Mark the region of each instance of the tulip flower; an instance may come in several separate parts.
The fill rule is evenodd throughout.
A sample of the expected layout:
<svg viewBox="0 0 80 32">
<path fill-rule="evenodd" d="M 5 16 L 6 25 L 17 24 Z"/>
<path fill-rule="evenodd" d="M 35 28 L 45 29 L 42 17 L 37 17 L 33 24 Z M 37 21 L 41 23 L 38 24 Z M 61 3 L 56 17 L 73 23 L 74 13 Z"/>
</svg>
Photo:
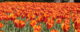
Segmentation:
<svg viewBox="0 0 80 32">
<path fill-rule="evenodd" d="M 13 20 L 17 18 L 18 17 L 14 15 L 16 14 L 11 13 L 9 16 L 10 19 Z"/>
<path fill-rule="evenodd" d="M 40 32 L 41 30 L 41 26 L 40 25 L 36 25 L 34 27 L 33 26 L 34 32 Z"/>
<path fill-rule="evenodd" d="M 64 32 L 68 32 L 69 28 L 70 30 L 70 25 L 68 24 L 62 23 L 61 27 Z"/>
<path fill-rule="evenodd" d="M 32 27 L 36 25 L 37 24 L 36 20 L 31 20 L 30 24 L 31 26 Z"/>
<path fill-rule="evenodd" d="M 0 27 L 1 29 L 4 25 L 5 24 L 0 23 Z"/>
<path fill-rule="evenodd" d="M 25 26 L 25 22 L 17 19 L 15 20 L 14 21 L 14 26 L 18 28 L 23 28 Z"/>
<path fill-rule="evenodd" d="M 53 27 L 54 25 L 54 21 L 50 19 L 48 19 L 46 23 L 47 27 L 47 29 L 49 29 Z"/>
<path fill-rule="evenodd" d="M 56 22 L 59 24 L 61 24 L 62 20 L 61 18 L 58 18 Z"/>
<path fill-rule="evenodd" d="M 58 31 L 54 29 L 49 32 L 58 32 Z"/>
</svg>

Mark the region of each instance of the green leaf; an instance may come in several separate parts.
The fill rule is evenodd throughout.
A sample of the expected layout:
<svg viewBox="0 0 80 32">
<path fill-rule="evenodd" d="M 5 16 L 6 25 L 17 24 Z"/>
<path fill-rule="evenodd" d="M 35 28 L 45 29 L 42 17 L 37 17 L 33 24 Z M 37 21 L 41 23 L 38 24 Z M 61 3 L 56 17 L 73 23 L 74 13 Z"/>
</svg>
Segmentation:
<svg viewBox="0 0 80 32">
<path fill-rule="evenodd" d="M 75 30 L 73 26 L 74 23 L 73 22 L 71 18 L 70 21 L 70 27 L 69 32 L 74 32 Z"/>
<path fill-rule="evenodd" d="M 44 22 L 40 23 L 43 25 L 41 25 L 42 29 L 42 32 L 49 32 L 49 30 L 47 28 L 45 23 Z"/>
</svg>

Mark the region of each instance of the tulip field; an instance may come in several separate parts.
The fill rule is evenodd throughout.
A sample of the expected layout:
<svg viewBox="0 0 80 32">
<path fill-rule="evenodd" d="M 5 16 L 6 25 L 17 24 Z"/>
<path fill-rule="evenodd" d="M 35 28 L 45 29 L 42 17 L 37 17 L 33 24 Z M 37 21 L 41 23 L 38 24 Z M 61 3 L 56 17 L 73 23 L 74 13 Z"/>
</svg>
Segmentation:
<svg viewBox="0 0 80 32">
<path fill-rule="evenodd" d="M 50 2 L 52 3 L 44 2 L 0 2 L 0 32 L 80 32 L 80 3 L 54 3 Z"/>
</svg>

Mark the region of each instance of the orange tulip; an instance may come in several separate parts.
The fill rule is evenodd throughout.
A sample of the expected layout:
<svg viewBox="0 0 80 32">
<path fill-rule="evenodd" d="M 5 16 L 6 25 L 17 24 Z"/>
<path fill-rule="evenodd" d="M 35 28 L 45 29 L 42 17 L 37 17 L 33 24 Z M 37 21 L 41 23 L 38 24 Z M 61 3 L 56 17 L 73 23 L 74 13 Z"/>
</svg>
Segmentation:
<svg viewBox="0 0 80 32">
<path fill-rule="evenodd" d="M 34 31 L 35 30 L 39 30 L 37 31 L 41 30 L 41 26 L 40 25 L 37 25 L 33 26 Z"/>
<path fill-rule="evenodd" d="M 52 29 L 54 30 L 49 31 L 52 32 L 57 32 L 59 31 Z"/>
<path fill-rule="evenodd" d="M 39 17 L 35 20 L 38 22 L 42 22 L 43 18 L 43 16 L 37 16 Z"/>
<path fill-rule="evenodd" d="M 26 16 L 31 20 L 34 20 L 36 17 L 37 16 L 31 13 Z"/>
<path fill-rule="evenodd" d="M 62 23 L 61 27 L 64 32 L 68 32 L 68 31 L 70 27 L 70 25 L 68 24 Z"/>
<path fill-rule="evenodd" d="M 14 23 L 15 27 L 19 28 L 23 28 L 25 26 L 25 22 L 17 19 L 13 21 L 15 22 Z"/>
<path fill-rule="evenodd" d="M 53 24 L 49 23 L 45 24 L 47 25 L 47 29 L 49 29 L 53 27 Z"/>
<path fill-rule="evenodd" d="M 17 18 L 18 17 L 14 15 L 16 14 L 11 13 L 9 16 L 10 19 L 13 20 Z"/>
<path fill-rule="evenodd" d="M 50 19 L 48 19 L 47 23 L 46 21 L 47 29 L 48 29 L 52 28 L 54 25 L 54 21 Z"/>
<path fill-rule="evenodd" d="M 80 29 L 78 29 L 74 32 L 80 32 Z"/>
<path fill-rule="evenodd" d="M 36 25 L 37 24 L 36 20 L 31 20 L 30 24 L 31 26 L 32 27 Z"/>
<path fill-rule="evenodd" d="M 64 19 L 64 23 L 67 24 L 71 23 L 70 22 L 70 19 Z"/>
<path fill-rule="evenodd" d="M 35 30 L 32 32 L 39 32 L 41 31 Z"/>
<path fill-rule="evenodd" d="M 1 29 L 4 25 L 5 24 L 0 23 L 0 27 Z"/>
</svg>

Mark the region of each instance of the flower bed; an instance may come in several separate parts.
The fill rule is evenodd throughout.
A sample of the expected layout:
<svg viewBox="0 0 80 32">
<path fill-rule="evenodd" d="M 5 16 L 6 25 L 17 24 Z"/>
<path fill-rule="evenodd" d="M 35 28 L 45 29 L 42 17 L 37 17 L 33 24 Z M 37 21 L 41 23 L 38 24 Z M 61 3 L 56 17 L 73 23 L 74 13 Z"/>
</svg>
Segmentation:
<svg viewBox="0 0 80 32">
<path fill-rule="evenodd" d="M 3 32 L 80 32 L 80 3 L 54 3 L 40 2 L 1 2 L 0 5 L 0 31 Z"/>
</svg>

